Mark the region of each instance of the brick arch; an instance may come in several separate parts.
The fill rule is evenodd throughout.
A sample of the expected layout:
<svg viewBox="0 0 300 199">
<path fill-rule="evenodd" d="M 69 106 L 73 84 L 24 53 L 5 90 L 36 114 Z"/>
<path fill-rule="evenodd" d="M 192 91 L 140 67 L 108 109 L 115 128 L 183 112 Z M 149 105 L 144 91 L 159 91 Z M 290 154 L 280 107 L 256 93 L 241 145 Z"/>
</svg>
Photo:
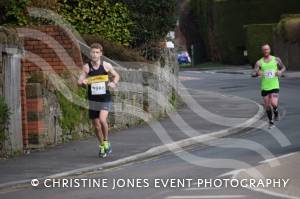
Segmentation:
<svg viewBox="0 0 300 199">
<path fill-rule="evenodd" d="M 23 38 L 24 42 L 24 47 L 25 53 L 22 59 L 21 66 L 22 64 L 21 79 L 21 93 L 22 115 L 22 124 L 23 144 L 25 149 L 29 148 L 30 140 L 30 136 L 42 133 L 44 128 L 44 124 L 43 120 L 34 121 L 26 116 L 29 114 L 40 112 L 43 108 L 43 100 L 36 96 L 26 96 L 26 81 L 31 72 L 47 71 L 47 65 L 50 65 L 54 73 L 61 74 L 68 68 L 66 67 L 75 69 L 82 66 L 83 64 L 80 48 L 73 36 L 66 30 L 58 25 L 48 25 L 46 26 L 38 26 L 22 28 L 17 29 L 19 36 Z"/>
</svg>

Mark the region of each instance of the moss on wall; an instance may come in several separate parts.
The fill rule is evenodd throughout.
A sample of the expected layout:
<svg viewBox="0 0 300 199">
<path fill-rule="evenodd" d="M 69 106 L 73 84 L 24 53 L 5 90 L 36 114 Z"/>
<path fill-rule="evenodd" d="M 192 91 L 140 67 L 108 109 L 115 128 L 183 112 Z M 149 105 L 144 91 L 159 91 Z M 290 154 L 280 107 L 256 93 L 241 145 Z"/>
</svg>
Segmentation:
<svg viewBox="0 0 300 199">
<path fill-rule="evenodd" d="M 0 143 L 4 141 L 6 139 L 5 132 L 6 129 L 9 121 L 9 117 L 10 113 L 8 106 L 7 106 L 3 97 L 0 97 Z"/>
<path fill-rule="evenodd" d="M 72 99 L 71 100 L 66 98 L 63 93 L 62 93 L 57 90 L 55 90 L 55 94 L 57 97 L 60 108 L 62 113 L 62 117 L 59 118 L 59 123 L 63 131 L 63 141 L 66 141 L 70 139 L 72 140 L 76 140 L 82 137 L 78 134 L 81 132 L 76 132 L 81 125 L 89 124 L 88 110 L 83 107 L 79 106 L 74 103 Z M 86 89 L 77 85 L 77 83 L 74 78 L 71 77 L 69 73 L 66 72 L 62 74 L 62 78 L 66 81 L 66 85 L 72 92 L 74 96 L 78 96 L 87 103 L 86 101 L 87 93 Z"/>
<path fill-rule="evenodd" d="M 3 45 L 12 45 L 21 48 L 23 47 L 23 39 L 18 36 L 18 34 L 14 28 L 11 28 L 0 26 L 0 44 Z"/>
</svg>

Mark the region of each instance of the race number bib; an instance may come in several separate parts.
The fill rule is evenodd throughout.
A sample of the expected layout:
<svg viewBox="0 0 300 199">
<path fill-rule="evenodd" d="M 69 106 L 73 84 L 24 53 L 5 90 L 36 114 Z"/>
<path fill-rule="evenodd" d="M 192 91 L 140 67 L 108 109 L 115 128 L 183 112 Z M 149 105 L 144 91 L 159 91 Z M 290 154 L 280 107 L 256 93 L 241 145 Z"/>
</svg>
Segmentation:
<svg viewBox="0 0 300 199">
<path fill-rule="evenodd" d="M 264 73 L 265 78 L 270 79 L 270 78 L 274 78 L 276 74 L 277 73 L 273 70 L 268 70 L 270 71 L 265 71 L 265 75 Z"/>
<path fill-rule="evenodd" d="M 106 94 L 106 87 L 105 82 L 101 82 L 99 83 L 95 83 L 91 84 L 91 94 L 94 95 L 101 95 Z"/>
</svg>

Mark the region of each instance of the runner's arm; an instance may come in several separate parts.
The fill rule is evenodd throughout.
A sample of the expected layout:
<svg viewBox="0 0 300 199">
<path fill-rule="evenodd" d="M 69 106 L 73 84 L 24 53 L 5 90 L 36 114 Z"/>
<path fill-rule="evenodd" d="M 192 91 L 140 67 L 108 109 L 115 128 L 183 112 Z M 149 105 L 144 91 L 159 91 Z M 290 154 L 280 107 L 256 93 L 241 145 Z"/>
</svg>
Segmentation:
<svg viewBox="0 0 300 199">
<path fill-rule="evenodd" d="M 253 77 L 261 76 L 261 68 L 260 63 L 261 62 L 257 61 L 254 68 L 254 72 L 252 74 Z"/>
<path fill-rule="evenodd" d="M 276 60 L 278 64 L 279 76 L 280 76 L 286 71 L 286 67 L 283 63 L 281 59 L 278 57 L 276 57 Z"/>
<path fill-rule="evenodd" d="M 82 68 L 82 72 L 80 76 L 79 77 L 78 81 L 78 85 L 83 86 L 81 85 L 85 85 L 87 84 L 86 80 L 88 72 L 89 69 L 87 64 L 85 64 Z"/>
<path fill-rule="evenodd" d="M 112 75 L 113 79 L 112 81 L 115 85 L 119 82 L 120 78 L 120 75 L 118 74 L 110 63 L 104 62 L 104 65 L 108 72 Z"/>
</svg>

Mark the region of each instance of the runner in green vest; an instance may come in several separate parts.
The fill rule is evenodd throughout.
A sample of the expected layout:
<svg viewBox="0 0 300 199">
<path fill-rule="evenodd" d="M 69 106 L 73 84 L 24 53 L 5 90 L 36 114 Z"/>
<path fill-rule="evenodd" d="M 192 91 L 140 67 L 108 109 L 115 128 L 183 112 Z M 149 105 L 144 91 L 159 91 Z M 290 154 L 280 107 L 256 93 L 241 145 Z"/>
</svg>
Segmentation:
<svg viewBox="0 0 300 199">
<path fill-rule="evenodd" d="M 285 71 L 286 69 L 280 58 L 272 56 L 270 53 L 271 53 L 271 49 L 270 45 L 266 44 L 262 46 L 263 58 L 262 58 L 258 61 L 257 62 L 255 66 L 255 73 L 256 75 L 261 77 L 261 93 L 263 97 L 264 101 L 265 108 L 269 121 L 270 128 L 274 126 L 273 114 L 274 112 L 274 118 L 277 122 L 279 119 L 278 106 L 279 92 L 280 88 L 279 79 Z"/>
</svg>

